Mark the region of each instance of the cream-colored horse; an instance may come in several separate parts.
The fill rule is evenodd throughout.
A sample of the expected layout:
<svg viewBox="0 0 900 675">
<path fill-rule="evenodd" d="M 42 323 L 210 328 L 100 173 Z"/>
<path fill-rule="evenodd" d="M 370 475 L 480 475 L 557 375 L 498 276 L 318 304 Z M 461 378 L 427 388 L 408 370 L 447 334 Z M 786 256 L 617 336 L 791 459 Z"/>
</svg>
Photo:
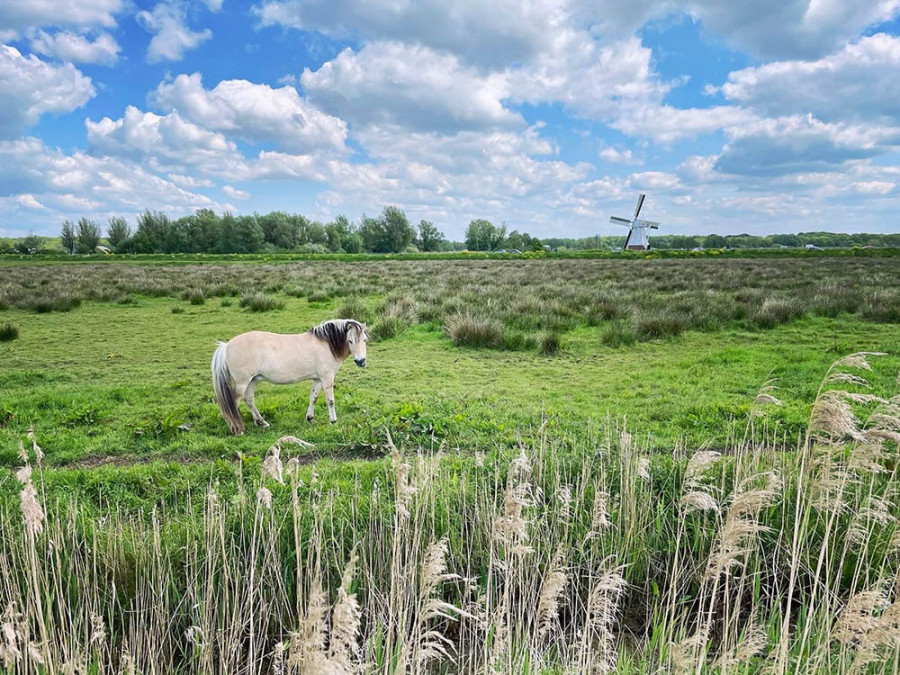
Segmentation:
<svg viewBox="0 0 900 675">
<path fill-rule="evenodd" d="M 269 426 L 254 405 L 254 389 L 257 381 L 264 380 L 278 384 L 286 384 L 309 379 L 314 380 L 306 418 L 311 422 L 314 418 L 314 407 L 320 391 L 324 388 L 331 424 L 337 421 L 334 397 L 334 376 L 344 361 L 351 353 L 357 366 L 364 367 L 366 363 L 366 345 L 369 335 L 365 325 L 352 319 L 337 319 L 325 322 L 301 334 L 281 334 L 253 331 L 236 336 L 226 343 L 220 342 L 212 358 L 212 377 L 216 400 L 224 419 L 228 422 L 233 433 L 239 435 L 243 433 L 244 427 L 238 404 L 241 398 L 245 401 L 256 424 L 265 427 Z"/>
</svg>

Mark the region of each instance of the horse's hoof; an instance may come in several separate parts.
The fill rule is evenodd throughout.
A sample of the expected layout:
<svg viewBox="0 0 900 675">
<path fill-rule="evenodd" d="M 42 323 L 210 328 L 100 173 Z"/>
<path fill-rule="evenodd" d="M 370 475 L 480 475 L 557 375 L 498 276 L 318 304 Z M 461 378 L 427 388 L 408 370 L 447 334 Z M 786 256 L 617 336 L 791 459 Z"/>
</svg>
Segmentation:
<svg viewBox="0 0 900 675">
<path fill-rule="evenodd" d="M 337 420 L 335 419 L 331 420 L 330 421 L 331 424 L 336 424 L 337 422 Z"/>
<path fill-rule="evenodd" d="M 263 428 L 269 428 L 271 424 L 263 420 L 261 420 L 256 422 L 257 426 L 259 426 Z"/>
<path fill-rule="evenodd" d="M 307 422 L 312 423 L 313 423 L 315 419 L 314 416 L 307 415 L 306 418 Z"/>
<path fill-rule="evenodd" d="M 238 436 L 244 435 L 242 434 L 244 433 L 243 429 L 238 429 L 240 430 L 233 430 L 233 435 Z"/>
</svg>

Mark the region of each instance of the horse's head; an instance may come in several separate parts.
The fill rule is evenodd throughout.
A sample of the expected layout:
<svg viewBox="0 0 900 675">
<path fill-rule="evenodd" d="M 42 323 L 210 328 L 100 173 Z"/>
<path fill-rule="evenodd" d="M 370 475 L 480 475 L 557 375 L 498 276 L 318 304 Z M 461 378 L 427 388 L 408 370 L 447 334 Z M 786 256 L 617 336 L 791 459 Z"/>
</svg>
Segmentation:
<svg viewBox="0 0 900 675">
<path fill-rule="evenodd" d="M 369 338 L 369 333 L 365 324 L 354 321 L 348 326 L 347 340 L 350 350 L 356 364 L 360 367 L 365 367 L 366 363 L 366 344 Z"/>
</svg>

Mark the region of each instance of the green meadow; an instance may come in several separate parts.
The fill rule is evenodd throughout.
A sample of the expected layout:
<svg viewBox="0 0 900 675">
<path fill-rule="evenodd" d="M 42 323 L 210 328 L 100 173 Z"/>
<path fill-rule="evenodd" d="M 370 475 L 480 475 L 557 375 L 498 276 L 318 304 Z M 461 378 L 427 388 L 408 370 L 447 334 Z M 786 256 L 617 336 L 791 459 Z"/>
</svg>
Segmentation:
<svg viewBox="0 0 900 675">
<path fill-rule="evenodd" d="M 900 312 L 896 258 L 848 258 L 704 260 L 401 260 L 198 263 L 11 264 L 0 267 L 0 335 L 0 427 L 0 563 L 11 581 L 0 590 L 8 622 L 48 672 L 77 659 L 101 672 L 135 664 L 135 671 L 240 672 L 647 672 L 654 669 L 753 673 L 766 662 L 787 671 L 880 672 L 899 666 L 890 627 L 897 601 L 884 585 L 896 571 L 897 466 Z M 214 404 L 209 369 L 215 343 L 251 329 L 297 333 L 338 315 L 367 321 L 373 334 L 365 370 L 348 360 L 336 376 L 337 424 L 329 425 L 322 400 L 315 424 L 304 420 L 310 384 L 258 385 L 256 402 L 271 428 L 254 427 L 244 406 L 247 434 L 233 438 Z M 23 486 L 33 485 L 44 526 L 29 526 Z M 839 624 L 848 607 L 860 612 L 862 629 Z M 17 481 L 23 450 L 34 473 Z M 42 606 L 28 599 L 41 587 Z M 205 637 L 185 641 L 193 627 Z"/>
</svg>

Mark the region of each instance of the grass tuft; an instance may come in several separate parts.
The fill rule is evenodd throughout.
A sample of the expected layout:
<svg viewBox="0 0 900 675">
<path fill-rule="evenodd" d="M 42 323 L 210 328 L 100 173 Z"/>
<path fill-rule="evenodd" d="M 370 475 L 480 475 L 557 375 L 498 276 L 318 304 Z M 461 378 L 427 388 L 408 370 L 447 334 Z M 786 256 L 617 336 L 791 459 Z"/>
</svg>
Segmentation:
<svg viewBox="0 0 900 675">
<path fill-rule="evenodd" d="M 0 342 L 8 342 L 19 338 L 19 327 L 10 323 L 0 324 Z"/>
<path fill-rule="evenodd" d="M 241 297 L 239 304 L 241 307 L 249 309 L 252 312 L 263 312 L 283 309 L 285 305 L 284 301 L 279 300 L 270 296 L 267 296 L 262 293 L 256 293 L 246 294 Z"/>
<path fill-rule="evenodd" d="M 503 327 L 497 320 L 476 315 L 466 312 L 467 313 L 451 315 L 446 321 L 444 329 L 454 343 L 461 346 L 480 347 L 496 347 L 502 345 Z"/>
</svg>

